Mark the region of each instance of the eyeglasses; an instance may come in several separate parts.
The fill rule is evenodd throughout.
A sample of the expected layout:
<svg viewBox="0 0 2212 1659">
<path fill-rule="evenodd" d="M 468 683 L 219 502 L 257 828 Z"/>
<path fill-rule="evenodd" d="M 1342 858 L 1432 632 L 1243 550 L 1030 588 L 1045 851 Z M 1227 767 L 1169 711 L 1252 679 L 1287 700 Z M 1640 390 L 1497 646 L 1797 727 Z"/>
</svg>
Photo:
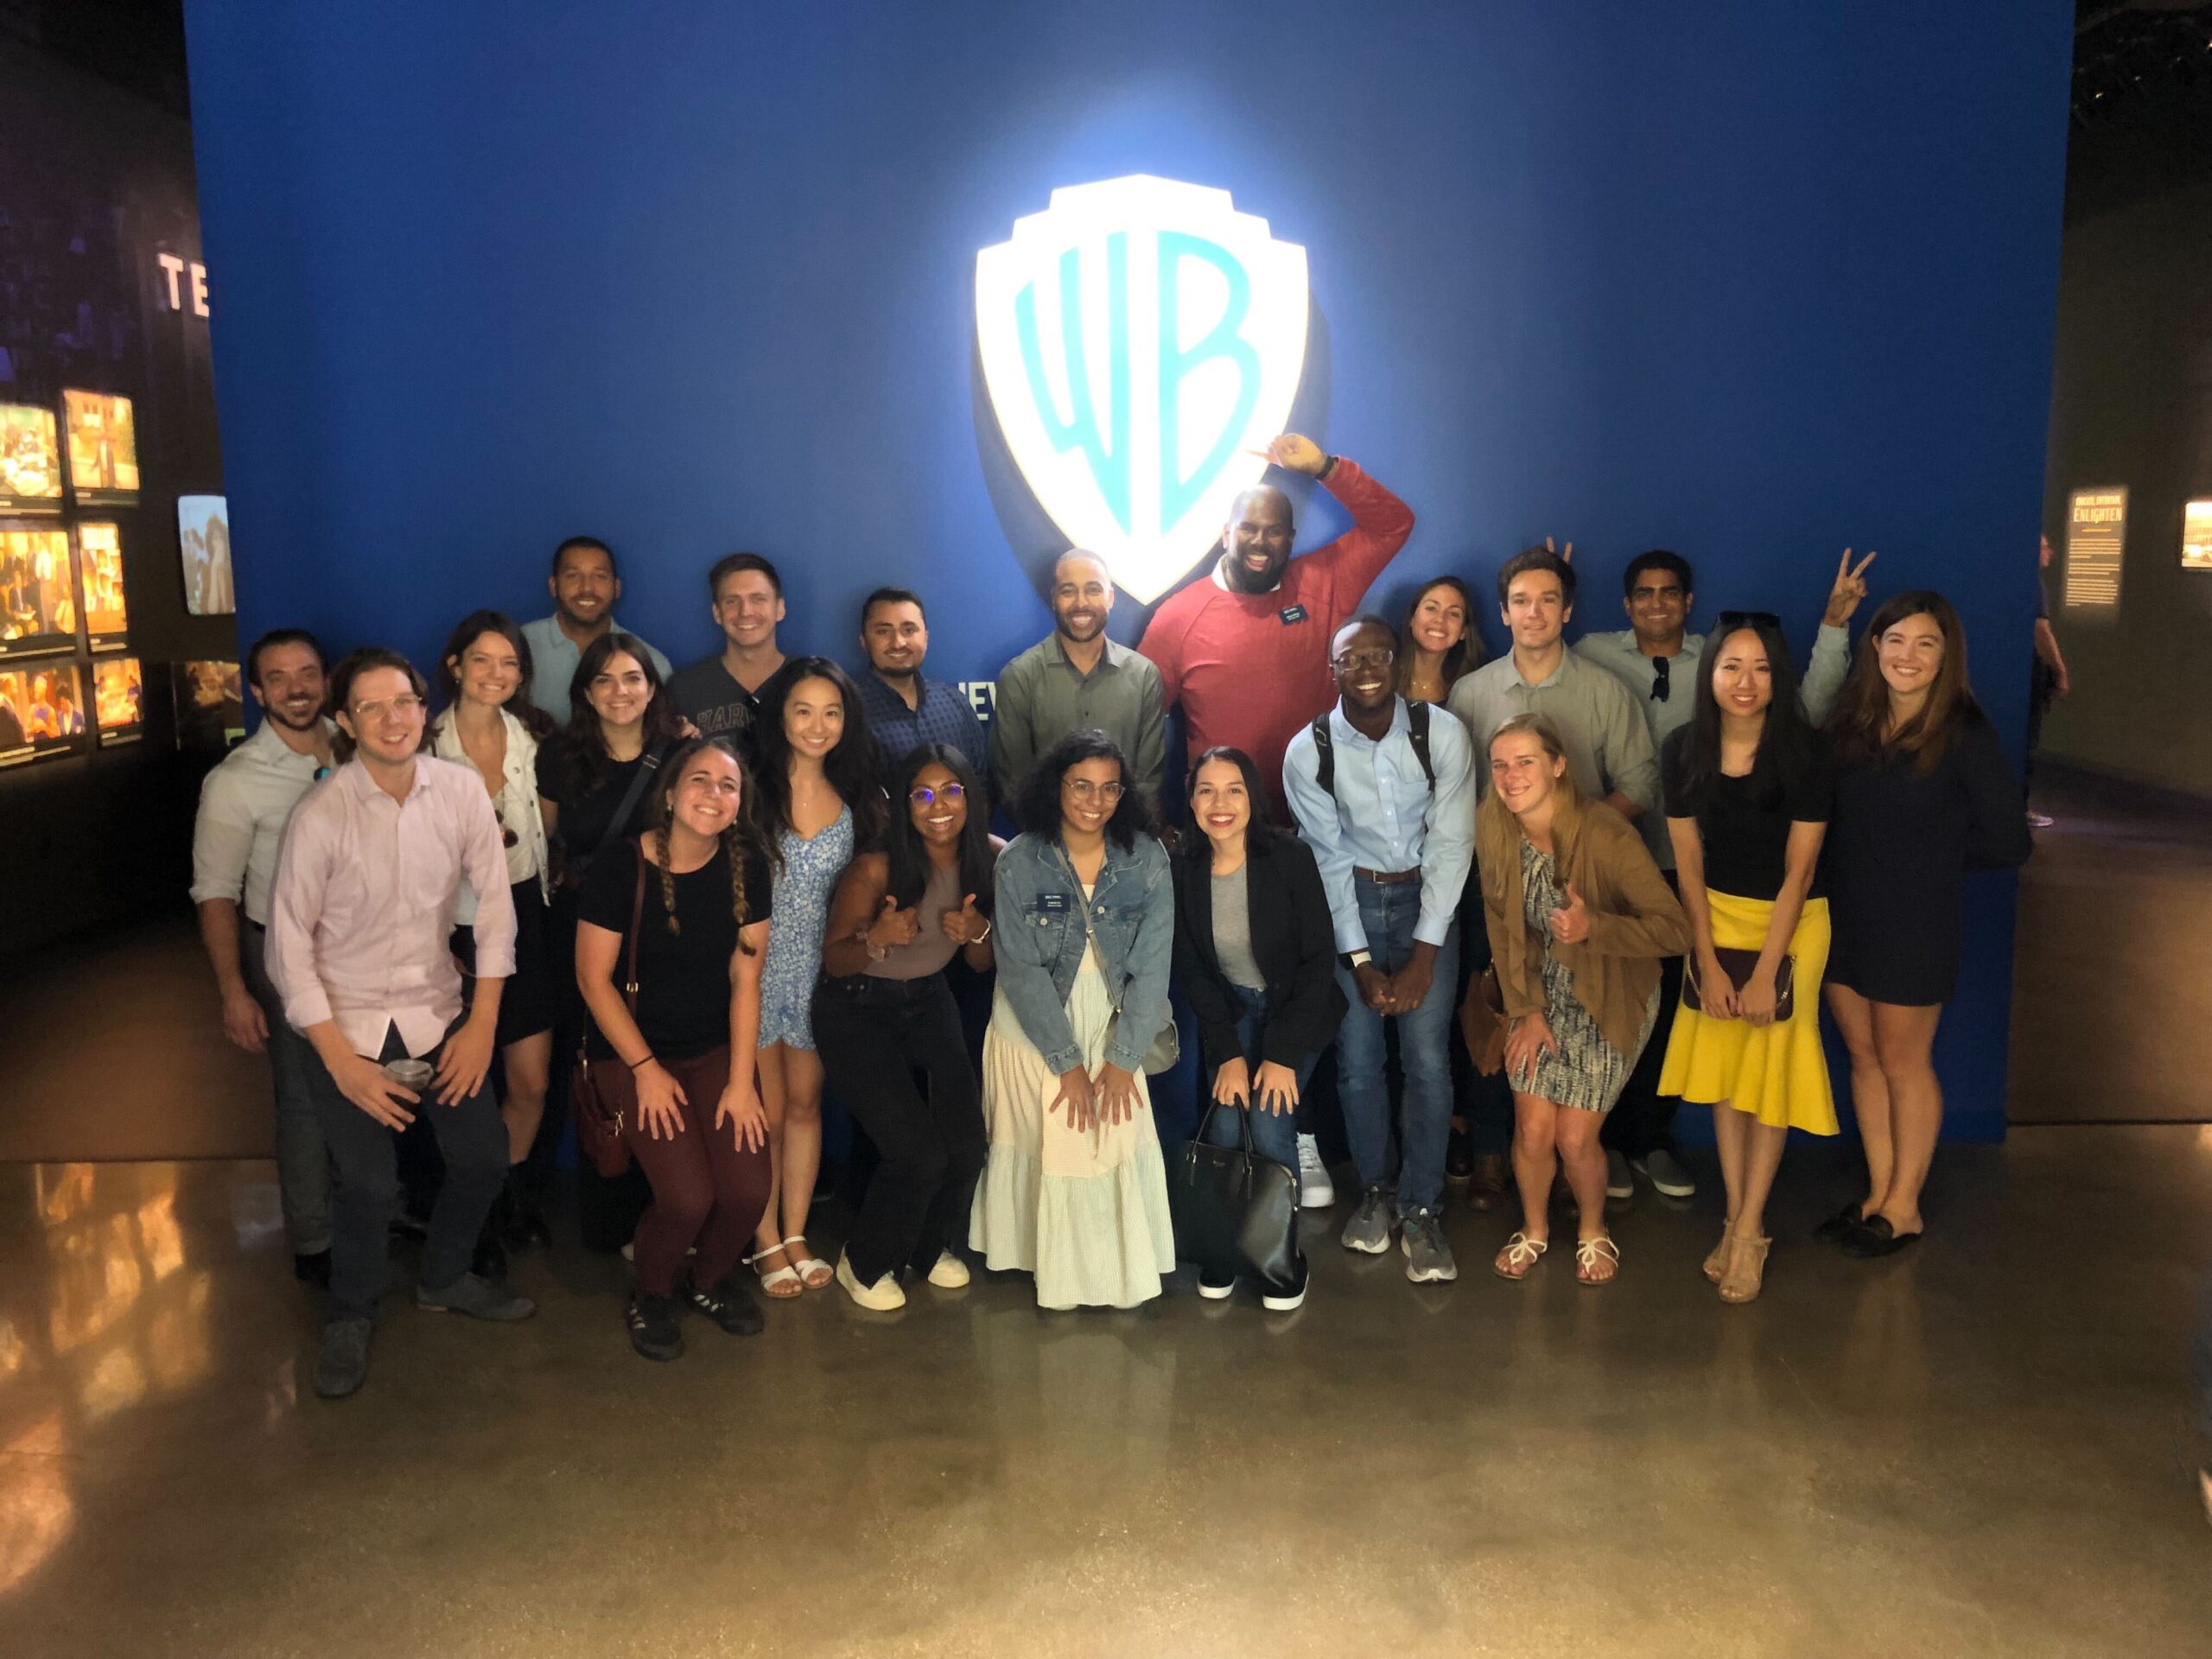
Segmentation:
<svg viewBox="0 0 2212 1659">
<path fill-rule="evenodd" d="M 1332 659 L 1332 666 L 1340 673 L 1361 669 L 1386 668 L 1395 663 L 1395 651 L 1389 648 L 1376 648 L 1363 651 L 1347 652 Z"/>
<path fill-rule="evenodd" d="M 1654 679 L 1649 695 L 1651 699 L 1663 702 L 1669 700 L 1671 658 L 1667 657 L 1657 657 L 1651 659 L 1654 673 Z"/>
<path fill-rule="evenodd" d="M 916 785 L 910 789 L 907 798 L 911 804 L 919 806 L 928 806 L 942 802 L 949 805 L 963 804 L 965 793 L 963 786 L 956 782 L 939 787 Z"/>
<path fill-rule="evenodd" d="M 1096 798 L 1110 803 L 1117 801 L 1125 792 L 1125 785 L 1118 780 L 1100 784 L 1089 779 L 1064 779 L 1063 787 L 1065 791 L 1078 800 L 1087 801 Z"/>
<path fill-rule="evenodd" d="M 410 693 L 387 699 L 366 701 L 352 704 L 350 710 L 357 721 L 372 721 L 381 719 L 388 711 L 404 717 L 421 712 L 424 706 L 424 700 Z"/>
<path fill-rule="evenodd" d="M 1739 628 L 1762 626 L 1778 629 L 1782 622 L 1776 613 L 1762 611 L 1724 611 L 1718 615 L 1717 626 L 1722 632 L 1732 631 Z"/>
</svg>

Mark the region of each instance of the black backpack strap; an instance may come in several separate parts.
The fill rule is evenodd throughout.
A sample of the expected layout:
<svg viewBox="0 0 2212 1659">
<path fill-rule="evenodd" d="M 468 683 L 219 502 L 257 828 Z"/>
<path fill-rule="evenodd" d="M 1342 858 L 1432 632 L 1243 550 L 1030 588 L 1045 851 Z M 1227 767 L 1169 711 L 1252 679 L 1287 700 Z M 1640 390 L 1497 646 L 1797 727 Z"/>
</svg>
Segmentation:
<svg viewBox="0 0 2212 1659">
<path fill-rule="evenodd" d="M 1408 705 L 1408 734 L 1409 741 L 1427 780 L 1429 793 L 1433 796 L 1435 789 L 1435 774 L 1429 747 L 1431 704 L 1421 702 L 1411 702 Z"/>
<path fill-rule="evenodd" d="M 1332 736 L 1329 728 L 1329 716 L 1325 712 L 1313 721 L 1311 730 L 1316 746 L 1317 763 L 1317 785 L 1332 800 L 1335 800 Z"/>
</svg>

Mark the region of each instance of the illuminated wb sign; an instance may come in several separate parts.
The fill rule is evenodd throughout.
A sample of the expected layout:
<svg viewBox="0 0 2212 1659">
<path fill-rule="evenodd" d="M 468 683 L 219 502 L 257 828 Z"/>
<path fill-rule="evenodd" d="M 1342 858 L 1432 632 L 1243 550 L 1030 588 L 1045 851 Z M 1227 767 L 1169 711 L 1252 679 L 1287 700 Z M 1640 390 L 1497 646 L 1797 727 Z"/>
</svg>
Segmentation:
<svg viewBox="0 0 2212 1659">
<path fill-rule="evenodd" d="M 1103 555 L 1118 585 L 1143 603 L 1160 596 L 1216 542 L 1236 493 L 1260 480 L 1268 462 L 1250 453 L 1285 429 L 1301 372 L 1309 317 L 1305 249 L 1271 238 L 1266 219 L 1235 211 L 1228 192 L 1139 175 L 1053 191 L 1048 211 L 1018 219 L 1010 239 L 978 254 L 976 298 L 979 349 L 989 395 L 1014 458 L 1042 505 L 1071 542 Z"/>
</svg>

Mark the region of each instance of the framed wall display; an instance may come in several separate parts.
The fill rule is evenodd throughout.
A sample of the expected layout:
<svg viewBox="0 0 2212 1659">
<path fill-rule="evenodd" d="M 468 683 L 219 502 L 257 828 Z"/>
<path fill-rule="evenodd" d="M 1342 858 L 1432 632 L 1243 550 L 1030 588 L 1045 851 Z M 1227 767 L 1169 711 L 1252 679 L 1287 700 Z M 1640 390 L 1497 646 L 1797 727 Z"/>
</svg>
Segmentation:
<svg viewBox="0 0 2212 1659">
<path fill-rule="evenodd" d="M 241 671 L 238 663 L 210 660 L 195 660 L 171 664 L 178 747 L 188 751 L 222 753 L 245 734 Z"/>
<path fill-rule="evenodd" d="M 180 551 L 188 610 L 193 615 L 232 614 L 235 607 L 226 500 L 223 496 L 188 495 L 178 498 Z"/>
<path fill-rule="evenodd" d="M 2074 490 L 2069 493 L 2063 609 L 2072 613 L 2117 613 L 2120 593 L 2128 491 L 2121 486 Z"/>
<path fill-rule="evenodd" d="M 137 741 L 143 728 L 143 687 L 140 662 L 137 657 L 109 657 L 95 662 L 92 666 L 98 730 L 103 746 Z"/>
<path fill-rule="evenodd" d="M 94 652 L 118 648 L 126 644 L 128 617 L 118 526 L 111 523 L 87 523 L 78 526 L 79 569 L 83 608 L 90 646 Z"/>
<path fill-rule="evenodd" d="M 2197 499 L 2184 504 L 2180 564 L 2186 570 L 2212 570 L 2212 499 Z"/>
<path fill-rule="evenodd" d="M 138 499 L 140 482 L 132 404 L 129 397 L 73 390 L 64 391 L 70 482 L 73 499 L 80 505 L 134 505 Z"/>
<path fill-rule="evenodd" d="M 0 659 L 73 648 L 77 617 L 67 531 L 60 528 L 0 528 Z"/>
<path fill-rule="evenodd" d="M 82 744 L 87 724 L 75 663 L 67 659 L 0 669 L 0 767 L 10 767 L 75 750 Z"/>
<path fill-rule="evenodd" d="M 60 461 L 55 417 L 50 408 L 0 404 L 0 512 L 60 511 L 62 496 Z"/>
</svg>

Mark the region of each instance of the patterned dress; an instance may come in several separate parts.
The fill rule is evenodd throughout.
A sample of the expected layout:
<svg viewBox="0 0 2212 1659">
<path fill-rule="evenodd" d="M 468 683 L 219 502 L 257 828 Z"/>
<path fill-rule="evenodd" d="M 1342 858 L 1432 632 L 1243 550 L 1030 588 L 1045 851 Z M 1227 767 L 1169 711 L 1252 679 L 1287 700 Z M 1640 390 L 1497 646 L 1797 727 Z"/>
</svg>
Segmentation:
<svg viewBox="0 0 2212 1659">
<path fill-rule="evenodd" d="M 819 974 L 827 910 L 837 880 L 853 856 L 855 835 L 851 810 L 846 805 L 833 823 L 808 840 L 785 826 L 778 838 L 784 864 L 772 884 L 773 917 L 762 975 L 760 1046 L 779 1043 L 811 1052 L 815 1047 L 810 1019 L 811 999 Z"/>
<path fill-rule="evenodd" d="M 1541 1049 L 1530 1071 L 1511 1077 L 1515 1090 L 1578 1109 L 1602 1113 L 1611 1109 L 1653 1028 L 1661 995 L 1656 984 L 1649 998 L 1633 1051 L 1624 1056 L 1609 1043 L 1594 1020 L 1574 995 L 1573 975 L 1547 948 L 1543 969 L 1547 1020 L 1559 1046 L 1557 1054 Z M 1524 837 L 1520 843 L 1526 925 L 1549 941 L 1549 913 L 1568 904 L 1553 860 Z"/>
</svg>

